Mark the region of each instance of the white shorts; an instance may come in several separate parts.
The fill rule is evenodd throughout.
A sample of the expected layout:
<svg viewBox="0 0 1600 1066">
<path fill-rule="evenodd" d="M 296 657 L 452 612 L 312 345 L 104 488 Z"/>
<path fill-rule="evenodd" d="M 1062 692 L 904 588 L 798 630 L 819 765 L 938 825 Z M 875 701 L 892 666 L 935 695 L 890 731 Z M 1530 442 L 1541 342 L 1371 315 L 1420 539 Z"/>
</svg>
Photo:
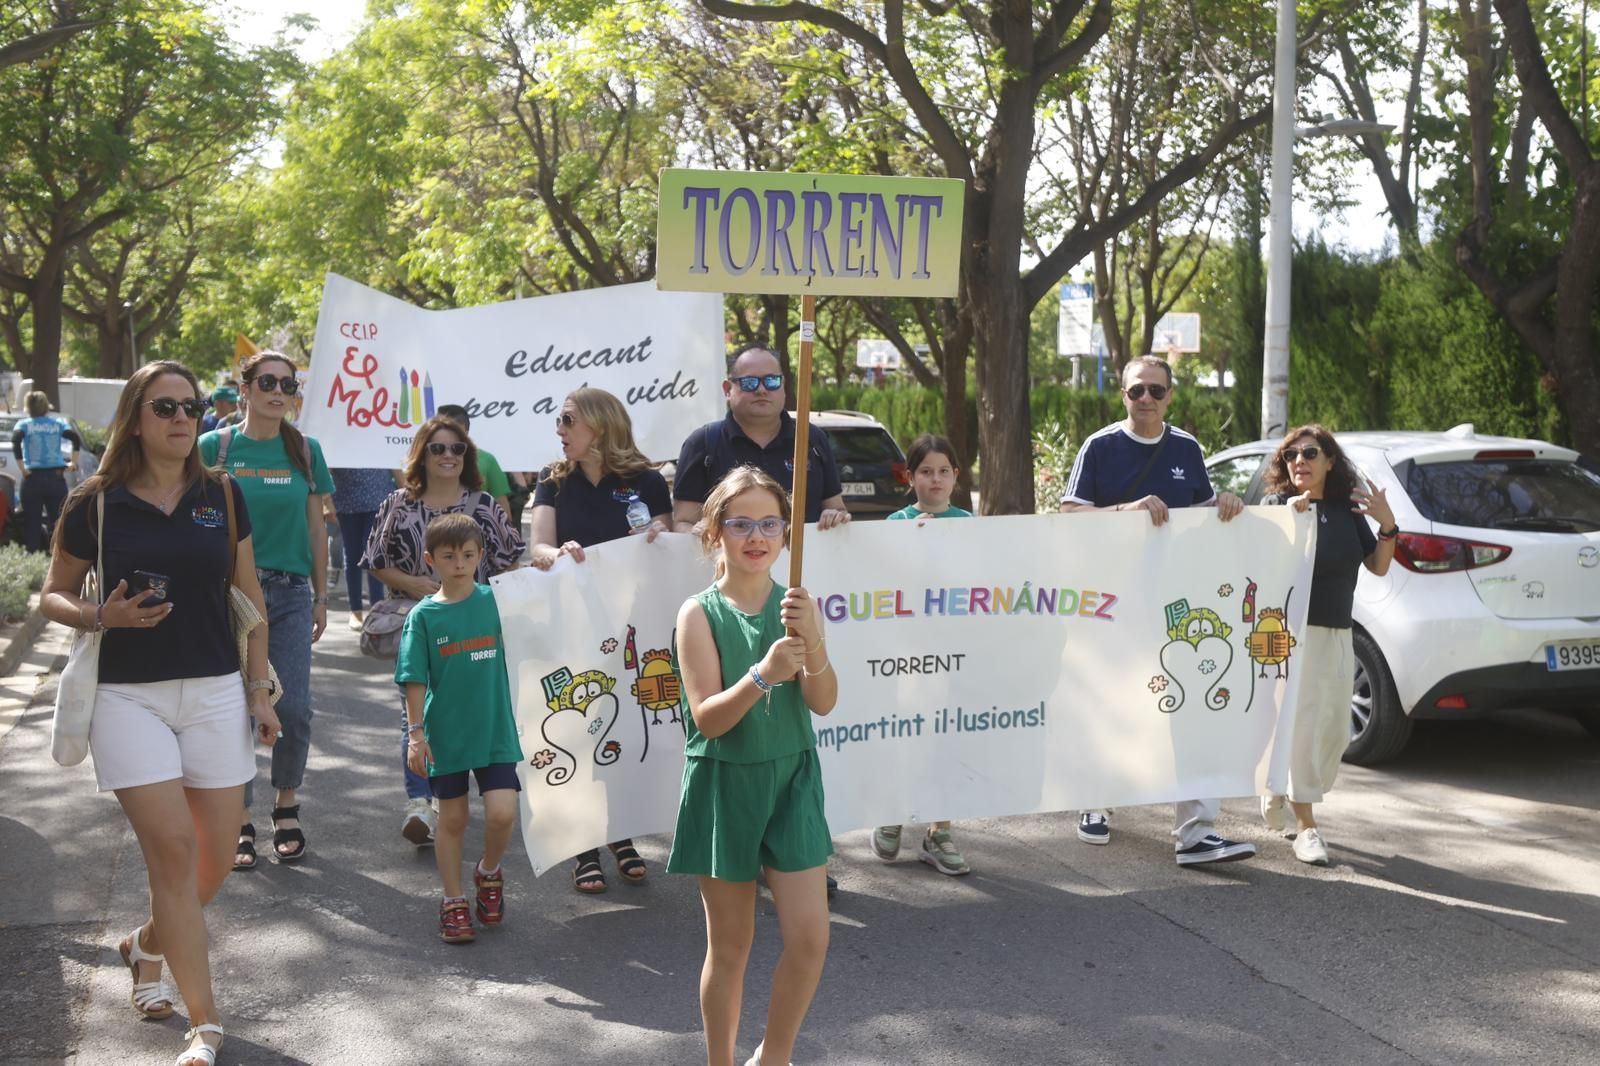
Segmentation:
<svg viewBox="0 0 1600 1066">
<path fill-rule="evenodd" d="M 89 737 L 99 791 L 104 792 L 178 779 L 188 788 L 215 789 L 242 785 L 254 777 L 256 768 L 242 677 L 238 672 L 226 675 L 136 684 L 99 684 L 97 690 Z"/>
</svg>

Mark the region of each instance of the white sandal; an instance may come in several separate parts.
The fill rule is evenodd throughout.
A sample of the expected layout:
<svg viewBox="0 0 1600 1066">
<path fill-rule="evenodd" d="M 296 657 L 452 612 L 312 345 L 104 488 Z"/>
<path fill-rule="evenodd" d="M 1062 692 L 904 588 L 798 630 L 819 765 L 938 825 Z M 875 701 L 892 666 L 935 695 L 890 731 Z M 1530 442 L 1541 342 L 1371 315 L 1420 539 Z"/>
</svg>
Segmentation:
<svg viewBox="0 0 1600 1066">
<path fill-rule="evenodd" d="M 215 1048 L 205 1043 L 187 1049 L 177 1057 L 175 1066 L 184 1066 L 197 1063 L 203 1066 L 215 1066 L 222 1043 L 220 1039 Z M 196 1035 L 210 1032 L 218 1034 L 220 1038 L 225 1035 L 222 1025 L 210 1023 L 204 1023 L 188 1030 L 185 1034 L 185 1040 L 192 1041 Z"/>
<path fill-rule="evenodd" d="M 134 1007 L 143 1017 L 154 1020 L 163 1020 L 172 1016 L 174 1012 L 174 994 L 167 984 L 165 970 L 157 980 L 141 983 L 138 979 L 138 963 L 148 961 L 164 965 L 164 956 L 148 954 L 139 947 L 139 940 L 143 925 L 131 932 L 125 947 L 119 944 L 119 954 L 132 975 L 133 982 L 131 1000 Z"/>
</svg>

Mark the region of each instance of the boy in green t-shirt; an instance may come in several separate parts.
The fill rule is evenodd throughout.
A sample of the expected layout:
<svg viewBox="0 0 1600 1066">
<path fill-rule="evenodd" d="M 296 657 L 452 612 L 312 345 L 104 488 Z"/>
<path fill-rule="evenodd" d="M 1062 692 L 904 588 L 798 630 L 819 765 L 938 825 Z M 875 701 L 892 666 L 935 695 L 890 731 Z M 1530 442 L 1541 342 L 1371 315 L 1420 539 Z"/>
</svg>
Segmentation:
<svg viewBox="0 0 1600 1066">
<path fill-rule="evenodd" d="M 427 775 L 439 808 L 435 852 L 444 892 L 440 910 L 440 937 L 448 943 L 465 943 L 476 938 L 471 913 L 463 891 L 460 867 L 468 815 L 468 772 L 477 778 L 485 819 L 484 856 L 474 869 L 477 919 L 486 926 L 500 924 L 504 915 L 502 858 L 517 820 L 518 765 L 523 758 L 513 714 L 499 616 L 491 588 L 475 583 L 475 573 L 485 545 L 477 521 L 462 512 L 433 518 L 425 532 L 425 559 L 441 580 L 439 592 L 420 601 L 407 616 L 399 647 L 395 679 L 405 687 L 409 730 L 408 762 L 413 772 Z"/>
</svg>

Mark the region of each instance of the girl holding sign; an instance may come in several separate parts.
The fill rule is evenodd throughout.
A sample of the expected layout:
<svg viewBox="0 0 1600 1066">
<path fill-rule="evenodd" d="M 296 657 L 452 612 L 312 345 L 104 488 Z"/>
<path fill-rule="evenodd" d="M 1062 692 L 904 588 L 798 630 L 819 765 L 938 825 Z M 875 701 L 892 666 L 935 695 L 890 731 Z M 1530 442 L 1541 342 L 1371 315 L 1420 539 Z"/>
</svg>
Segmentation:
<svg viewBox="0 0 1600 1066">
<path fill-rule="evenodd" d="M 907 465 L 911 469 L 916 503 L 887 516 L 891 520 L 917 520 L 973 517 L 972 513 L 951 504 L 950 497 L 956 485 L 960 467 L 954 446 L 943 436 L 924 434 L 913 442 L 907 454 Z M 971 867 L 953 843 L 948 820 L 931 823 L 922 841 L 918 858 L 941 873 L 950 876 L 961 876 L 971 872 Z M 878 826 L 872 837 L 873 852 L 884 862 L 893 861 L 900 852 L 902 825 Z"/>
<path fill-rule="evenodd" d="M 715 583 L 683 604 L 677 618 L 677 667 L 683 681 L 686 760 L 676 832 L 667 872 L 698 875 L 707 922 L 707 953 L 699 984 L 709 1066 L 733 1066 L 744 975 L 754 935 L 757 873 L 764 872 L 777 909 L 784 949 L 774 975 L 764 1040 L 746 1066 L 786 1063 L 820 979 L 829 941 L 825 863 L 832 850 L 811 713 L 829 714 L 837 700 L 837 681 L 827 657 L 819 609 L 805 588 L 783 589 L 770 573 L 785 544 L 792 511 L 788 496 L 770 476 L 753 467 L 739 467 L 714 489 L 704 505 L 702 544 L 718 554 Z"/>
</svg>

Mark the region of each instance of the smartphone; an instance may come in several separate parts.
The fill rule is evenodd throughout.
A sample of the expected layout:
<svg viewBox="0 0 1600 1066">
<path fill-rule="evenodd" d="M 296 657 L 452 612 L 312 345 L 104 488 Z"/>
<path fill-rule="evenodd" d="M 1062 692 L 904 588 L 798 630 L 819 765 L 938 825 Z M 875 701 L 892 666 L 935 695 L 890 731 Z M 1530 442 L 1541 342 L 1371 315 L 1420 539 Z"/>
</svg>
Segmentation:
<svg viewBox="0 0 1600 1066">
<path fill-rule="evenodd" d="M 166 600 L 170 578 L 166 575 L 143 570 L 134 570 L 130 584 L 128 598 L 141 606 L 153 606 Z"/>
</svg>

